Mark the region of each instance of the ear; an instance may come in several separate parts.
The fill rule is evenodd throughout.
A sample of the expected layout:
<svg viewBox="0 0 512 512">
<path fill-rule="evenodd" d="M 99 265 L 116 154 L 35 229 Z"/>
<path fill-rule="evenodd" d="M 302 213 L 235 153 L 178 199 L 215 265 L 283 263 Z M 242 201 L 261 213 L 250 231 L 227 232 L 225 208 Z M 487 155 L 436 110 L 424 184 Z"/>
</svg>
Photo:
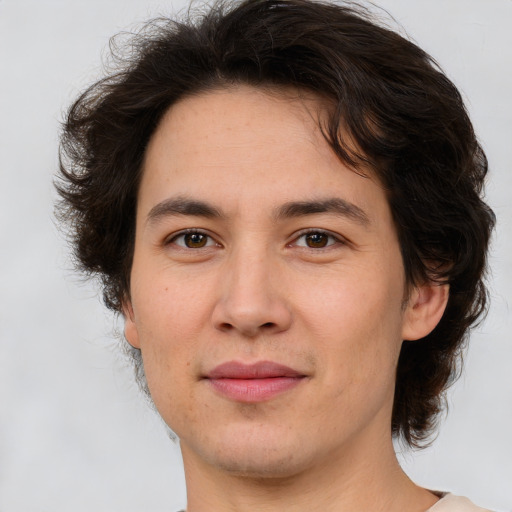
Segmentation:
<svg viewBox="0 0 512 512">
<path fill-rule="evenodd" d="M 135 317 L 131 301 L 127 300 L 129 301 L 123 302 L 122 309 L 123 314 L 125 323 L 124 332 L 125 338 L 132 347 L 140 349 L 140 347 L 138 331 L 135 320 Z"/>
<path fill-rule="evenodd" d="M 449 285 L 430 282 L 420 286 L 414 287 L 409 296 L 405 309 L 402 330 L 402 339 L 407 340 L 416 340 L 427 336 L 437 325 L 441 319 L 445 310 L 448 301 L 449 293 Z"/>
</svg>

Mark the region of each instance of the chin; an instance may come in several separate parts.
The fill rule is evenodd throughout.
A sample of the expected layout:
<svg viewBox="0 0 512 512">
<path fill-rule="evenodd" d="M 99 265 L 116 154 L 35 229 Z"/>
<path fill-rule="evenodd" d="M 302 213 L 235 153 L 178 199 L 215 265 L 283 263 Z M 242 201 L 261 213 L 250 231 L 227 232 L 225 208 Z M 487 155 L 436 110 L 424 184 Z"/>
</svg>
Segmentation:
<svg viewBox="0 0 512 512">
<path fill-rule="evenodd" d="M 210 461 L 219 469 L 234 476 L 255 479 L 284 479 L 292 477 L 302 472 L 307 465 L 304 461 L 297 460 L 293 454 L 270 452 L 260 449 L 258 454 L 252 454 L 242 453 L 237 456 L 226 457 L 225 455 L 217 457 Z"/>
<path fill-rule="evenodd" d="M 241 431 L 231 430 L 210 435 L 203 439 L 200 446 L 194 443 L 195 447 L 188 444 L 183 438 L 181 442 L 184 458 L 187 454 L 194 458 L 198 457 L 212 466 L 234 476 L 258 479 L 282 479 L 294 476 L 305 470 L 312 462 L 310 454 L 306 452 L 305 448 L 308 444 L 305 439 L 294 438 L 287 432 L 282 431 L 272 432 L 259 425 L 256 431 L 252 430 Z"/>
</svg>

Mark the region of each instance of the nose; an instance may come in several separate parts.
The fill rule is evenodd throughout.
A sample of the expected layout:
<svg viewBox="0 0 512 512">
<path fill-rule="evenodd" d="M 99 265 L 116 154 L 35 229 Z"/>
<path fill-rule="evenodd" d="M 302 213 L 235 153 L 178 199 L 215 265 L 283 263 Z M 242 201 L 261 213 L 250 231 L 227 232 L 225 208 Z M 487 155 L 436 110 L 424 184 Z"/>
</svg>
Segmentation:
<svg viewBox="0 0 512 512">
<path fill-rule="evenodd" d="M 249 254 L 240 250 L 237 254 L 233 254 L 220 278 L 222 282 L 219 287 L 220 292 L 212 314 L 212 320 L 216 329 L 226 332 L 236 332 L 246 337 L 253 338 L 263 334 L 274 334 L 285 331 L 289 328 L 292 322 L 292 313 L 286 298 L 283 273 L 276 261 L 264 254 Z"/>
</svg>

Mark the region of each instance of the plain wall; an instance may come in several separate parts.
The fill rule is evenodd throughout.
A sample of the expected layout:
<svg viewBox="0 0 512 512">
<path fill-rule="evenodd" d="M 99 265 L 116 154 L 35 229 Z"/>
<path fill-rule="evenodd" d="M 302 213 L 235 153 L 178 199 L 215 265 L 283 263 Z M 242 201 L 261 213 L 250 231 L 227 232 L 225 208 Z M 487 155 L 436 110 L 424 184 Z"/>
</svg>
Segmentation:
<svg viewBox="0 0 512 512">
<path fill-rule="evenodd" d="M 184 483 L 178 447 L 167 438 L 165 428 L 140 395 L 112 331 L 116 323 L 100 304 L 96 288 L 72 273 L 69 253 L 52 219 L 52 176 L 56 169 L 59 122 L 66 107 L 82 89 L 100 75 L 100 64 L 110 36 L 151 16 L 182 8 L 186 3 L 145 0 L 0 0 L 0 318 L 0 512 L 61 511 L 129 512 L 178 510 L 185 504 Z M 510 169 L 512 158 L 512 30 L 512 2 L 508 0 L 375 0 L 404 26 L 410 36 L 436 58 L 464 94 L 479 137 L 489 156 L 491 170 L 487 196 L 499 219 L 492 250 L 490 285 L 493 303 L 486 322 L 473 334 L 462 380 L 449 392 L 450 411 L 433 446 L 421 452 L 400 453 L 405 470 L 421 485 L 467 495 L 479 504 L 503 511 L 512 511 L 512 325 L 509 308 L 512 297 L 512 180 Z"/>
</svg>

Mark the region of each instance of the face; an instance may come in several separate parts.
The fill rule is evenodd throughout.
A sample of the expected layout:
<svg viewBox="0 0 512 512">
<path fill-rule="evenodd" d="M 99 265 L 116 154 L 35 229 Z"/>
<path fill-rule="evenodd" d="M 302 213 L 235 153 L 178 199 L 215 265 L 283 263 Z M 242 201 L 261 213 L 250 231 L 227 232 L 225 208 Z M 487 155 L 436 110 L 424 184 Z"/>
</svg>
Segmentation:
<svg viewBox="0 0 512 512">
<path fill-rule="evenodd" d="M 149 388 L 159 413 L 180 438 L 185 460 L 244 475 L 290 475 L 389 437 L 395 372 L 401 342 L 411 328 L 410 306 L 404 306 L 404 273 L 399 246 L 386 196 L 375 177 L 364 177 L 345 167 L 333 153 L 317 127 L 322 105 L 317 99 L 289 91 L 269 93 L 246 86 L 204 93 L 180 101 L 167 112 L 148 146 L 139 193 L 130 301 L 125 305 L 126 339 L 141 350 Z"/>
</svg>

